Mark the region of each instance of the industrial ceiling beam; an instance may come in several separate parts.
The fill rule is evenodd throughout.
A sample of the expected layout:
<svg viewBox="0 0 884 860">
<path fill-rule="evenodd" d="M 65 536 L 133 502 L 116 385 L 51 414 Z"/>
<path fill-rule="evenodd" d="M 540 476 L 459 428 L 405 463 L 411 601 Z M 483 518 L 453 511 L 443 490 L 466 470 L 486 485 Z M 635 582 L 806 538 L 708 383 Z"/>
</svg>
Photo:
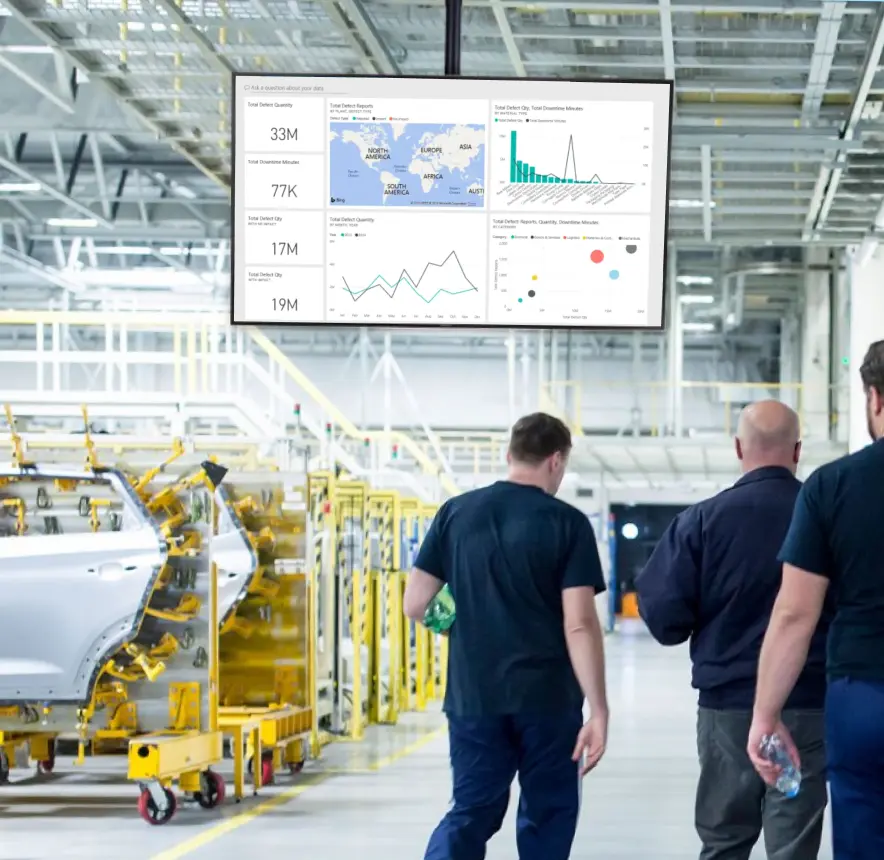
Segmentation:
<svg viewBox="0 0 884 860">
<path fill-rule="evenodd" d="M 97 226 L 107 229 L 112 228 L 112 224 L 107 220 L 87 206 L 74 199 L 71 195 L 55 187 L 19 164 L 8 158 L 0 155 L 0 167 L 13 174 L 26 183 L 32 183 L 40 186 L 41 190 L 58 202 L 70 208 L 79 214 L 95 222 Z"/>
<path fill-rule="evenodd" d="M 179 5 L 171 0 L 150 0 L 156 8 L 162 10 L 170 20 L 174 22 L 184 34 L 186 38 L 194 44 L 210 66 L 222 76 L 221 87 L 229 88 L 230 78 L 235 69 L 216 49 L 212 41 L 193 24 L 188 16 Z"/>
<path fill-rule="evenodd" d="M 840 29 L 847 3 L 841 0 L 837 2 L 826 2 L 818 21 L 813 53 L 811 59 L 807 84 L 802 105 L 802 120 L 813 121 L 817 118 L 829 80 L 838 43 Z"/>
<path fill-rule="evenodd" d="M 659 0 L 660 33 L 662 42 L 664 77 L 669 80 L 675 80 L 676 72 L 673 29 L 670 0 Z"/>
<path fill-rule="evenodd" d="M 702 204 L 703 233 L 705 241 L 710 242 L 712 239 L 712 209 L 713 203 L 712 199 L 711 162 L 711 147 L 708 145 L 702 145 L 701 151 Z"/>
<path fill-rule="evenodd" d="M 516 73 L 517 77 L 527 77 L 527 72 L 518 46 L 515 41 L 513 30 L 508 19 L 506 9 L 499 0 L 489 0 L 493 14 L 507 53 Z"/>
<path fill-rule="evenodd" d="M 364 6 L 361 0 L 337 0 L 348 18 L 352 21 L 360 37 L 366 46 L 373 62 L 378 66 L 378 71 L 388 75 L 401 75 L 402 72 Z"/>
<path fill-rule="evenodd" d="M 3 43 L 0 47 L 0 67 L 6 70 L 39 95 L 67 114 L 72 115 L 75 111 L 72 95 L 69 87 L 65 87 L 63 81 L 58 81 L 57 89 L 55 83 L 49 84 L 33 69 L 29 70 L 26 63 L 29 56 L 32 60 L 34 55 L 23 54 L 13 59 L 14 55 L 9 52 L 9 47 L 17 38 L 11 27 L 21 26 L 7 17 L 0 17 L 0 35 Z M 46 62 L 46 54 L 37 54 L 37 60 Z"/>
<path fill-rule="evenodd" d="M 860 121 L 876 74 L 884 51 L 884 6 L 879 6 L 872 36 L 862 68 L 857 88 L 852 99 L 848 116 L 841 133 L 841 141 L 852 141 Z M 827 169 L 820 176 L 811 205 L 802 238 L 809 239 L 816 235 L 824 226 L 830 210 L 834 202 L 842 176 L 847 166 L 849 156 L 844 152 L 840 152 L 836 159 L 836 165 L 832 170 Z"/>
<path fill-rule="evenodd" d="M 95 85 L 102 87 L 160 138 L 164 138 L 170 130 L 165 124 L 157 123 L 151 116 L 150 109 L 140 103 L 126 87 L 118 82 L 113 82 L 94 73 L 100 69 L 100 64 L 96 61 L 91 62 L 71 53 L 56 35 L 57 26 L 32 19 L 24 7 L 23 0 L 0 0 L 0 4 L 8 10 L 10 15 L 41 41 L 53 48 L 66 58 L 72 66 L 87 76 L 92 76 Z M 229 178 L 218 165 L 209 162 L 186 146 L 175 142 L 170 142 L 171 147 L 211 179 L 224 187 L 229 187 Z"/>
</svg>

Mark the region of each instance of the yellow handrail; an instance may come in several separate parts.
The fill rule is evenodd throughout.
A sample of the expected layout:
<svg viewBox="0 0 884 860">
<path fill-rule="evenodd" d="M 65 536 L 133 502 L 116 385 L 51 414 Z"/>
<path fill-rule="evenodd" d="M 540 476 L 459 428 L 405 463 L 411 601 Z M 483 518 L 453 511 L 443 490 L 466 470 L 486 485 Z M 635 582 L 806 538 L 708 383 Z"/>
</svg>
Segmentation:
<svg viewBox="0 0 884 860">
<path fill-rule="evenodd" d="M 449 495 L 457 495 L 460 491 L 457 485 L 443 470 L 410 436 L 398 431 L 372 431 L 364 433 L 351 421 L 325 395 L 264 333 L 255 328 L 250 328 L 249 333 L 252 340 L 321 408 L 332 422 L 348 437 L 357 441 L 367 438 L 376 441 L 384 440 L 397 445 L 404 451 L 408 452 L 426 473 L 437 476 L 442 486 Z"/>
</svg>

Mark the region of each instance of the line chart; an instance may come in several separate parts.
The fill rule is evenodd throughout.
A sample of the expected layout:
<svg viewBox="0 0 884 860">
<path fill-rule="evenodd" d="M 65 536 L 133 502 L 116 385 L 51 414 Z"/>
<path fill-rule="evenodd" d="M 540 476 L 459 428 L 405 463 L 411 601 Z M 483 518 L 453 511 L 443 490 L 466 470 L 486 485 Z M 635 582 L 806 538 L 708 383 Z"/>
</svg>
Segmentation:
<svg viewBox="0 0 884 860">
<path fill-rule="evenodd" d="M 479 323 L 486 317 L 487 245 L 482 240 L 486 222 L 483 215 L 422 212 L 419 218 L 403 210 L 352 216 L 332 214 L 328 217 L 326 315 L 328 320 L 364 324 Z"/>
<path fill-rule="evenodd" d="M 407 286 L 423 301 L 427 304 L 431 304 L 438 296 L 444 294 L 453 296 L 471 292 L 478 292 L 477 288 L 470 280 L 466 274 L 456 252 L 452 250 L 441 263 L 427 262 L 420 276 L 415 281 L 406 268 L 402 270 L 396 281 L 392 284 L 381 275 L 376 276 L 367 287 L 354 291 L 345 278 L 342 278 L 346 290 L 354 302 L 373 290 L 379 288 L 390 298 L 394 298 L 399 287 L 403 284 Z M 463 279 L 468 286 L 462 289 L 453 290 L 442 287 L 438 287 L 428 299 L 420 291 L 420 286 L 430 269 L 444 269 L 450 260 L 454 261 Z"/>
</svg>

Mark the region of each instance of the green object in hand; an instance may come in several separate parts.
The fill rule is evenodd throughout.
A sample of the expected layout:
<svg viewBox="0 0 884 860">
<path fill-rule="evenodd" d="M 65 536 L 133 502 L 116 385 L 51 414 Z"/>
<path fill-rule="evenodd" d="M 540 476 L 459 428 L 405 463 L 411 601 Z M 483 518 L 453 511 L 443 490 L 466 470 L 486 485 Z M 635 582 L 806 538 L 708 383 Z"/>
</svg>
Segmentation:
<svg viewBox="0 0 884 860">
<path fill-rule="evenodd" d="M 448 586 L 446 584 L 430 603 L 425 613 L 423 621 L 424 626 L 436 634 L 441 634 L 449 631 L 455 620 L 456 614 L 455 602 Z"/>
</svg>

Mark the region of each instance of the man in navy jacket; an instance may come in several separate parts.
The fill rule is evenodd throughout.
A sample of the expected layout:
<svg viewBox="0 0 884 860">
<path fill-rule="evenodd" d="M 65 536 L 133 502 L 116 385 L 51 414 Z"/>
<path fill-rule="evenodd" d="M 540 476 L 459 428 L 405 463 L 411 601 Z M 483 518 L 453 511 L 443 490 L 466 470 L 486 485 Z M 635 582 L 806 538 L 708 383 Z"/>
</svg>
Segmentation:
<svg viewBox="0 0 884 860">
<path fill-rule="evenodd" d="M 826 801 L 824 734 L 825 670 L 825 621 L 816 632 L 805 670 L 786 707 L 784 717 L 801 755 L 803 781 L 799 796 L 790 800 L 767 786 L 755 772 L 746 752 L 753 705 L 760 649 L 781 581 L 782 567 L 777 557 L 787 531 L 801 484 L 795 476 L 800 453 L 799 420 L 795 412 L 777 401 L 764 401 L 746 407 L 740 418 L 735 448 L 743 474 L 734 486 L 678 515 L 636 581 L 640 612 L 654 638 L 665 646 L 690 642 L 694 686 L 699 692 L 698 747 L 701 769 L 696 801 L 696 828 L 703 845 L 700 860 L 747 860 L 763 830 L 768 860 L 813 860 L 818 856 Z"/>
</svg>

